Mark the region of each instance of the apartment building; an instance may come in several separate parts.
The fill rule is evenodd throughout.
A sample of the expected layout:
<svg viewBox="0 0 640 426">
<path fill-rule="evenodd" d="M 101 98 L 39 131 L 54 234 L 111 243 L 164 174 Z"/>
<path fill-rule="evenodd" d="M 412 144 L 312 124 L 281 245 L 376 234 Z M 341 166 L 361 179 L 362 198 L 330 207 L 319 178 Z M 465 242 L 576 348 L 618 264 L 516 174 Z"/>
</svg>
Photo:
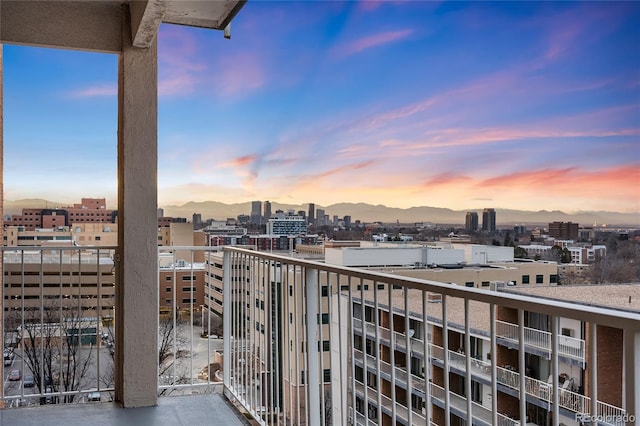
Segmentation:
<svg viewBox="0 0 640 426">
<path fill-rule="evenodd" d="M 317 351 L 317 367 L 321 385 L 331 383 L 336 354 L 330 352 L 336 345 L 336 337 L 341 333 L 330 321 L 332 311 L 336 312 L 340 294 L 351 289 L 357 299 L 361 293 L 370 294 L 375 289 L 387 292 L 389 287 L 366 280 L 355 284 L 336 274 L 319 274 L 316 279 L 318 291 L 312 301 L 301 285 L 306 273 L 300 268 L 282 266 L 279 262 L 260 261 L 238 258 L 230 267 L 234 282 L 229 293 L 233 306 L 243 306 L 240 315 L 248 324 L 240 332 L 242 339 L 256 349 L 245 358 L 251 360 L 252 366 L 242 374 L 250 376 L 260 370 L 282 384 L 278 389 L 271 389 L 269 394 L 258 394 L 258 397 L 284 407 L 284 414 L 292 422 L 305 416 L 306 402 L 303 396 L 310 366 L 305 361 L 311 350 Z M 501 250 L 483 249 L 478 247 L 467 250 L 450 246 L 431 248 L 434 253 L 426 253 L 426 259 L 436 259 L 444 264 L 453 260 L 454 268 L 415 268 L 415 263 L 424 264 L 426 247 L 399 247 L 391 244 L 387 246 L 356 247 L 351 243 L 325 249 L 325 262 L 363 263 L 367 270 L 381 271 L 408 278 L 426 279 L 478 288 L 497 289 L 499 282 L 505 286 L 519 285 L 524 281 L 536 285 L 550 286 L 557 275 L 557 264 L 553 262 L 507 262 L 470 267 L 459 266 L 457 262 L 464 262 L 465 256 L 498 259 L 508 258 Z M 205 290 L 205 303 L 211 312 L 222 316 L 224 297 L 224 253 L 209 253 Z M 488 347 L 489 323 L 482 328 L 477 327 L 472 335 L 475 354 L 482 354 Z M 310 303 L 315 306 L 318 314 L 312 318 L 316 328 L 313 335 L 319 340 L 310 347 L 304 327 L 308 327 Z M 413 330 L 437 335 L 436 319 L 424 325 L 413 316 L 409 321 Z M 371 349 L 372 342 L 352 328 L 353 342 L 356 353 Z M 372 321 L 375 316 L 370 306 L 366 306 L 362 314 L 357 313 L 360 308 L 353 306 L 355 322 L 367 318 Z M 366 405 L 362 396 L 355 400 L 357 409 L 378 413 L 377 402 Z M 416 408 L 421 405 L 425 396 L 413 396 L 406 390 L 397 389 L 397 394 L 411 397 Z M 450 336 L 451 346 L 460 350 L 462 339 L 459 334 Z M 402 365 L 408 357 L 397 349 L 394 355 L 396 365 Z M 367 377 L 363 365 L 355 363 L 354 374 L 358 377 Z M 486 397 L 487 389 L 475 383 L 473 392 Z M 424 360 L 411 364 L 416 372 L 424 368 Z M 432 336 L 429 344 L 442 346 L 443 342 Z M 384 309 L 380 308 L 380 326 L 385 326 Z M 330 404 L 331 395 L 319 395 L 320 400 Z M 452 310 L 464 314 L 464 306 L 455 306 Z M 488 319 L 488 312 L 479 317 L 478 321 Z M 380 351 L 391 352 L 390 348 L 379 347 Z M 272 359 L 273 352 L 280 354 L 277 359 Z M 397 317 L 396 323 L 404 322 L 404 318 Z M 378 379 L 369 376 L 369 383 Z"/>
<path fill-rule="evenodd" d="M 381 415 L 383 425 L 391 422 L 389 401 L 394 400 L 408 409 L 410 403 L 416 417 L 425 414 L 424 378 L 429 368 L 432 422 L 445 425 L 444 396 L 445 380 L 452 391 L 449 396 L 451 425 L 468 424 L 465 398 L 469 390 L 472 397 L 474 424 L 490 424 L 492 400 L 491 374 L 491 325 L 489 305 L 478 302 L 465 303 L 462 299 L 448 297 L 446 303 L 446 327 L 443 321 L 444 302 L 438 294 L 430 297 L 425 318 L 423 303 L 418 293 L 410 290 L 407 298 L 403 292 L 381 287 L 354 293 L 354 368 L 356 381 L 361 383 L 355 406 L 356 411 L 374 421 Z M 605 405 L 612 415 L 624 413 L 622 331 L 601 325 L 597 327 L 597 342 L 590 341 L 589 323 L 560 318 L 558 381 L 560 424 L 579 426 L 578 416 L 590 410 L 590 398 L 597 398 L 598 404 Z M 550 401 L 554 392 L 550 357 L 551 347 L 550 318 L 535 312 L 524 312 L 525 381 L 527 424 L 544 425 L 552 423 Z M 520 403 L 520 380 L 523 372 L 517 369 L 520 346 L 517 310 L 500 306 L 495 325 L 497 336 L 497 404 L 500 420 L 509 424 L 524 423 L 519 419 Z M 388 373 L 393 365 L 411 369 L 414 388 L 406 375 L 404 380 L 395 377 L 396 388 L 392 388 Z M 590 389 L 588 366 L 595 361 L 591 354 L 596 354 L 598 389 Z M 562 299 L 573 301 L 585 292 L 585 288 L 563 288 Z M 591 299 L 611 299 L 611 289 L 606 285 L 592 290 Z M 553 294 L 556 287 L 522 289 L 529 294 Z M 382 393 L 382 400 L 366 398 L 365 386 Z M 367 356 L 379 356 L 382 367 L 366 362 Z M 472 381 L 468 387 L 464 380 L 468 364 L 471 368 Z M 638 290 L 638 285 L 619 289 L 621 293 Z M 413 337 L 408 345 L 404 338 L 406 334 Z M 465 333 L 468 320 L 470 333 Z M 396 313 L 390 314 L 390 304 Z M 640 310 L 636 300 L 635 309 Z"/>
</svg>

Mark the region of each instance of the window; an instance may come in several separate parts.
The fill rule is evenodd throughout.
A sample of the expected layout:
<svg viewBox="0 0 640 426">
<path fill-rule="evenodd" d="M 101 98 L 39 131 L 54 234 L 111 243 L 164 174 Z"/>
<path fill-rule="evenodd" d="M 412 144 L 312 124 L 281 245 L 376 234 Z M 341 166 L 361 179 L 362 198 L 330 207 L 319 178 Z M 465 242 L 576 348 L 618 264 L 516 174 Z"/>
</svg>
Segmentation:
<svg viewBox="0 0 640 426">
<path fill-rule="evenodd" d="M 490 282 L 488 281 L 482 281 L 481 285 L 483 286 L 481 287 L 488 287 L 490 286 Z"/>
<path fill-rule="evenodd" d="M 330 350 L 330 341 L 326 340 L 322 341 L 322 348 L 321 346 L 321 342 L 318 342 L 318 351 L 322 351 L 325 352 Z"/>
<path fill-rule="evenodd" d="M 530 275 L 522 275 L 522 283 L 524 284 L 528 284 L 530 283 L 529 276 Z"/>
<path fill-rule="evenodd" d="M 328 297 L 328 286 L 322 286 L 321 291 L 321 296 L 324 297 Z"/>
<path fill-rule="evenodd" d="M 341 291 L 349 291 L 349 285 L 341 285 Z"/>
<path fill-rule="evenodd" d="M 183 298 L 182 301 L 183 304 L 196 303 L 196 299 L 195 298 L 193 299 L 187 298 Z"/>
<path fill-rule="evenodd" d="M 195 287 L 182 287 L 182 291 L 185 292 L 195 292 Z"/>
<path fill-rule="evenodd" d="M 357 286 L 357 290 L 362 290 L 362 288 L 363 286 L 365 291 L 366 291 L 370 288 L 369 287 L 366 283 L 364 286 L 360 285 Z"/>
<path fill-rule="evenodd" d="M 171 287 L 166 287 L 165 291 L 168 293 L 172 292 L 171 291 Z"/>
<path fill-rule="evenodd" d="M 165 299 L 165 304 L 167 305 L 171 305 L 171 299 Z"/>
<path fill-rule="evenodd" d="M 475 287 L 475 286 L 474 282 L 465 282 L 465 286 L 468 287 Z"/>
<path fill-rule="evenodd" d="M 95 239 L 95 241 L 100 241 L 101 239 L 101 237 L 100 236 L 96 236 Z"/>
<path fill-rule="evenodd" d="M 183 275 L 182 277 L 182 281 L 195 281 L 195 276 L 191 275 Z"/>
<path fill-rule="evenodd" d="M 550 283 L 553 284 L 557 284 L 558 282 L 558 275 L 554 274 L 551 274 L 550 277 Z"/>
<path fill-rule="evenodd" d="M 331 381 L 331 370 L 329 369 L 324 369 L 323 372 L 323 377 L 324 383 L 330 383 Z"/>
<path fill-rule="evenodd" d="M 384 290 L 385 286 L 384 284 L 377 284 L 377 289 L 380 290 Z"/>
<path fill-rule="evenodd" d="M 544 282 L 543 277 L 543 275 L 541 274 L 537 274 L 536 277 L 536 283 L 538 284 L 542 284 Z"/>
<path fill-rule="evenodd" d="M 322 324 L 329 324 L 329 316 L 327 313 L 320 314 L 318 314 L 318 324 L 320 324 L 320 319 L 322 322 Z"/>
<path fill-rule="evenodd" d="M 360 382 L 363 383 L 363 376 L 364 378 L 363 368 L 358 366 L 355 366 L 355 379 Z"/>
<path fill-rule="evenodd" d="M 366 306 L 365 307 L 365 321 L 373 323 L 375 321 L 374 318 L 374 310 L 372 307 Z"/>
</svg>

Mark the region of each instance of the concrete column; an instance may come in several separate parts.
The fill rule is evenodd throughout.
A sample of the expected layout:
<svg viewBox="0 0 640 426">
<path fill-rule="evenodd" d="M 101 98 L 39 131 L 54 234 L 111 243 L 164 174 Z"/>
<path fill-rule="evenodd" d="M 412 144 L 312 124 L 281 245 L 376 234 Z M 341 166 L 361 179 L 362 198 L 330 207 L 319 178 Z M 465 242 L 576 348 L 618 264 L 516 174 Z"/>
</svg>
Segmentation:
<svg viewBox="0 0 640 426">
<path fill-rule="evenodd" d="M 157 38 L 152 42 L 149 48 L 143 49 L 132 47 L 129 12 L 126 5 L 123 9 L 122 51 L 119 58 L 118 119 L 118 285 L 116 293 L 116 400 L 126 407 L 156 406 L 158 387 L 158 267 L 157 244 Z"/>
</svg>

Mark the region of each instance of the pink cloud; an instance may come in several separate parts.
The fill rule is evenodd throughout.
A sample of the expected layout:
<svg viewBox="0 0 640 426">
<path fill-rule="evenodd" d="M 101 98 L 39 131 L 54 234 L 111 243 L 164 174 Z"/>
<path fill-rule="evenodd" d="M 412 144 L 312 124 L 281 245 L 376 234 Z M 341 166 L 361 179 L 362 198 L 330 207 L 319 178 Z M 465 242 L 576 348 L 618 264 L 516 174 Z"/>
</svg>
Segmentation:
<svg viewBox="0 0 640 426">
<path fill-rule="evenodd" d="M 511 189 L 516 190 L 523 188 L 538 188 L 543 184 L 547 192 L 554 194 L 570 194 L 575 197 L 590 197 L 596 194 L 607 194 L 614 197 L 638 197 L 638 182 L 640 182 L 640 165 L 622 165 L 599 170 L 583 170 L 575 167 L 558 169 L 549 168 L 545 169 L 524 171 L 492 177 L 475 183 L 477 188 Z"/>
<path fill-rule="evenodd" d="M 411 29 L 404 29 L 406 30 L 390 31 L 367 36 L 348 43 L 337 46 L 333 51 L 339 56 L 349 56 L 363 51 L 375 47 L 397 41 L 405 38 L 412 34 L 415 31 Z"/>
<path fill-rule="evenodd" d="M 252 164 L 258 160 L 258 156 L 254 154 L 253 155 L 249 155 L 238 157 L 227 162 L 219 164 L 218 167 L 243 167 Z"/>
</svg>

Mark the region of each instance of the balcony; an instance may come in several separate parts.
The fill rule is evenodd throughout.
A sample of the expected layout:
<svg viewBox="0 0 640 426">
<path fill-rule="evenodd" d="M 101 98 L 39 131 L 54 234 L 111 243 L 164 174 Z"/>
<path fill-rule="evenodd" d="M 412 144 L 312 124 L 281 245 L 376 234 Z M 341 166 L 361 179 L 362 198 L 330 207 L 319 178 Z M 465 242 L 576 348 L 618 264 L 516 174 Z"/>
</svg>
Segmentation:
<svg viewBox="0 0 640 426">
<path fill-rule="evenodd" d="M 156 407 L 122 410 L 113 402 L 116 389 L 106 378 L 112 368 L 111 343 L 117 341 L 113 300 L 118 289 L 113 263 L 114 247 L 69 247 L 47 248 L 2 248 L 3 294 L 5 305 L 3 349 L 13 349 L 14 357 L 4 371 L 19 369 L 22 376 L 33 373 L 25 352 L 33 347 L 41 365 L 47 365 L 44 347 L 55 349 L 52 365 L 62 372 L 70 364 L 69 352 L 78 344 L 77 360 L 89 359 L 88 368 L 74 386 L 63 373 L 49 391 L 44 387 L 27 388 L 6 380 L 2 396 L 6 409 L 0 412 L 1 419 L 15 425 L 40 423 L 55 411 L 56 418 L 83 419 L 99 416 L 118 425 L 130 418 L 153 424 L 153 419 L 166 418 L 197 424 L 215 419 L 221 424 L 242 424 L 244 414 L 261 424 L 378 424 L 389 419 L 400 424 L 445 424 L 448 419 L 459 418 L 477 425 L 516 425 L 530 403 L 546 409 L 558 418 L 597 413 L 598 424 L 618 425 L 630 415 L 621 407 L 638 397 L 636 386 L 628 386 L 622 404 L 612 404 L 563 388 L 557 379 L 546 382 L 526 376 L 524 363 L 507 368 L 496 362 L 500 338 L 496 307 L 503 305 L 529 311 L 553 312 L 556 325 L 559 317 L 615 324 L 637 334 L 638 315 L 466 288 L 341 267 L 230 247 L 212 261 L 212 247 L 159 247 L 158 280 L 161 312 L 158 322 L 159 345 L 167 350 L 158 368 L 157 394 L 161 396 Z M 464 305 L 484 303 L 494 321 L 489 338 L 490 360 L 478 359 L 450 349 L 448 329 L 468 330 L 464 337 L 467 348 L 473 333 L 470 309 L 465 310 L 461 325 L 450 310 L 456 306 L 455 298 Z M 491 393 L 512 396 L 527 395 L 525 404 L 517 403 L 509 411 L 497 408 L 497 401 L 472 399 L 471 381 Z M 218 292 L 223 278 L 224 308 L 223 339 L 211 338 L 214 316 L 206 306 Z M 95 330 L 69 326 L 68 305 L 94 319 Z M 562 336 L 552 331 L 549 335 L 552 370 L 560 368 Z M 33 320 L 47 318 L 46 309 L 55 311 L 58 322 Z M 638 345 L 625 349 L 637 360 Z M 45 384 L 48 369 L 42 368 L 40 384 Z M 194 287 L 202 287 L 205 294 L 194 297 Z M 9 316 L 19 321 L 7 328 Z M 584 345 L 587 354 L 598 349 Z M 100 401 L 90 401 L 97 391 Z M 596 376 L 591 386 L 599 387 Z M 201 273 L 206 282 L 197 282 Z M 463 386 L 454 377 L 464 378 Z"/>
<path fill-rule="evenodd" d="M 524 327 L 525 345 L 525 350 L 540 352 L 549 358 L 551 351 L 551 333 L 544 331 L 535 329 L 528 327 Z M 558 336 L 559 340 L 558 344 L 561 357 L 576 361 L 584 365 L 585 359 L 585 340 L 560 335 L 562 336 Z M 518 325 L 503 321 L 498 320 L 497 325 L 498 329 L 497 333 L 500 339 L 503 339 L 514 347 L 517 347 L 519 339 L 518 334 Z"/>
</svg>

